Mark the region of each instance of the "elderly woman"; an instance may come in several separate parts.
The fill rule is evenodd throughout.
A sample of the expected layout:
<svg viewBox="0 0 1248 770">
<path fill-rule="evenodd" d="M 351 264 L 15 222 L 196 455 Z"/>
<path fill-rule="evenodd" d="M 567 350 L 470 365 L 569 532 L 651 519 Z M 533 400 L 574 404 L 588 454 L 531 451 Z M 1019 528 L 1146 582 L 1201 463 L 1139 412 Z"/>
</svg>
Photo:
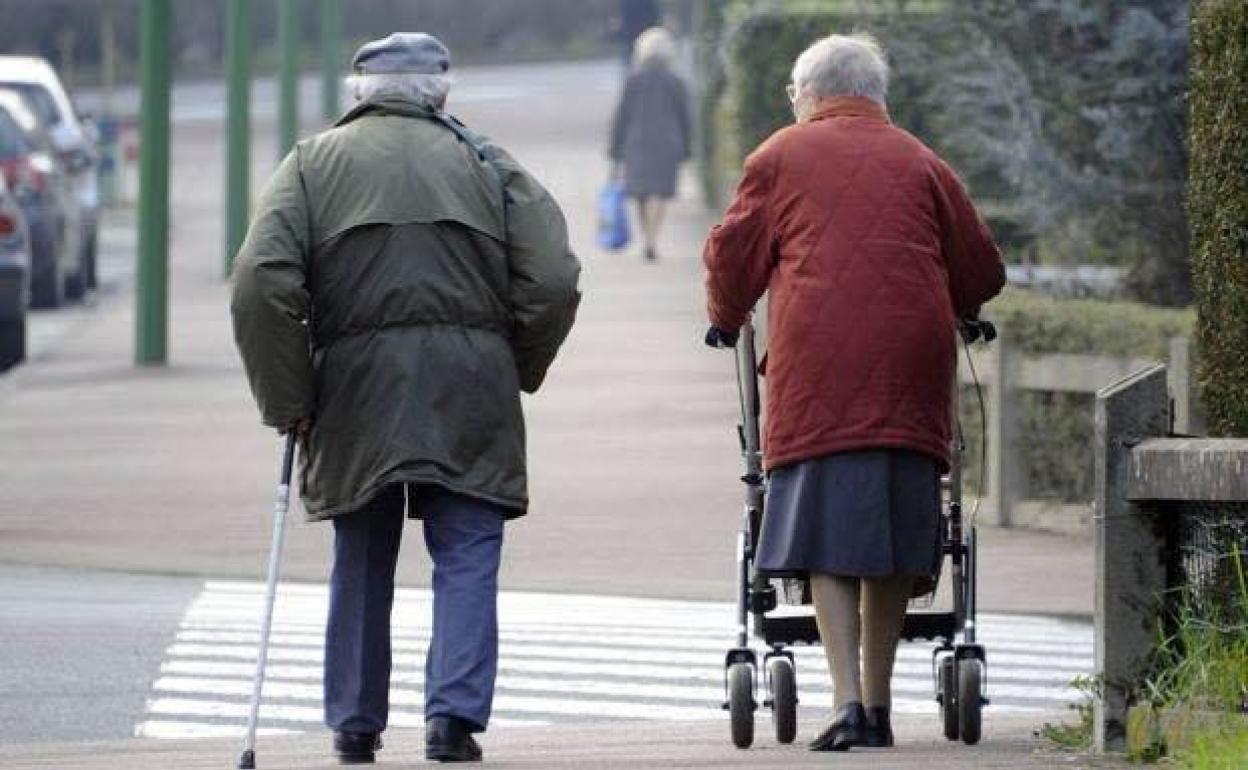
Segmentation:
<svg viewBox="0 0 1248 770">
<path fill-rule="evenodd" d="M 675 46 L 669 31 L 655 26 L 639 36 L 634 48 L 634 70 L 627 81 L 613 121 L 610 155 L 615 164 L 613 175 L 623 179 L 627 192 L 637 203 L 647 262 L 656 260 L 659 235 L 665 212 L 665 203 L 674 196 L 678 168 L 691 154 L 691 122 L 686 86 L 672 70 Z"/>
<path fill-rule="evenodd" d="M 933 574 L 939 558 L 939 476 L 950 463 L 952 386 L 956 364 L 955 326 L 1001 290 L 1005 274 L 999 253 L 957 176 L 933 151 L 889 121 L 885 99 L 889 71 L 880 47 L 870 36 L 833 36 L 817 41 L 797 59 L 788 89 L 797 123 L 776 133 L 748 158 L 735 200 L 704 248 L 711 339 L 730 342 L 762 294 L 770 290 L 765 451 L 769 479 L 767 509 L 756 558 L 759 570 L 808 573 L 811 581 L 817 621 L 832 673 L 837 711 L 832 722 L 810 745 L 813 750 L 843 751 L 853 746 L 892 746 L 890 682 L 900 630 L 916 578 Z"/>
</svg>

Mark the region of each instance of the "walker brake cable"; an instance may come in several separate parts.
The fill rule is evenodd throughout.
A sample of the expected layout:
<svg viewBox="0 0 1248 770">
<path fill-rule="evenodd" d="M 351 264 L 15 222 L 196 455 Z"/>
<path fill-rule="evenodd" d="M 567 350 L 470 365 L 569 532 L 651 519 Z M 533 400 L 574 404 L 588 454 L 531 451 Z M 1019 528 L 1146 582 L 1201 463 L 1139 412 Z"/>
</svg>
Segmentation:
<svg viewBox="0 0 1248 770">
<path fill-rule="evenodd" d="M 983 497 L 986 479 L 987 431 L 986 409 L 982 385 L 978 377 L 971 355 L 970 343 L 965 336 L 959 334 L 963 347 L 967 364 L 970 371 L 978 402 L 980 415 L 980 451 L 979 455 L 980 466 L 974 507 L 968 517 L 968 523 L 973 527 L 977 518 Z M 959 442 L 965 452 L 965 441 L 960 417 L 957 421 Z"/>
</svg>

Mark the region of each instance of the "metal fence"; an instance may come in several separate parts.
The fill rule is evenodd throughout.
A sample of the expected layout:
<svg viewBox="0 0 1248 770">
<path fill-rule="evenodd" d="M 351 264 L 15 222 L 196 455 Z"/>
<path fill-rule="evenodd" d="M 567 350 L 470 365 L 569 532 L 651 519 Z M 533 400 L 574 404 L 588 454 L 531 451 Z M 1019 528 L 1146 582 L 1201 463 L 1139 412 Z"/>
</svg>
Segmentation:
<svg viewBox="0 0 1248 770">
<path fill-rule="evenodd" d="M 1164 558 L 1167 592 L 1173 610 L 1179 609 L 1174 603 L 1183 603 L 1202 618 L 1211 619 L 1237 616 L 1248 610 L 1244 569 L 1248 568 L 1248 502 L 1170 502 L 1162 506 L 1159 519 L 1166 526 Z"/>
</svg>

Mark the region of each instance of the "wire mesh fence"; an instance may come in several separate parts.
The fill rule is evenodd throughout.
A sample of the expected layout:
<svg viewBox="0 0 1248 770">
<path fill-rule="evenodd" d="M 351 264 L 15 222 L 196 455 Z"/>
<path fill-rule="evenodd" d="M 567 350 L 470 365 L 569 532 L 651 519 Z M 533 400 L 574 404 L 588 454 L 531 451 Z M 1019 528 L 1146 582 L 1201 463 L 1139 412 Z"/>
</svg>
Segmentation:
<svg viewBox="0 0 1248 770">
<path fill-rule="evenodd" d="M 1248 617 L 1248 526 L 1248 502 L 1202 502 L 1169 503 L 1163 520 L 1168 522 L 1166 558 L 1167 587 L 1174 600 L 1184 602 L 1187 609 L 1207 618 Z"/>
</svg>

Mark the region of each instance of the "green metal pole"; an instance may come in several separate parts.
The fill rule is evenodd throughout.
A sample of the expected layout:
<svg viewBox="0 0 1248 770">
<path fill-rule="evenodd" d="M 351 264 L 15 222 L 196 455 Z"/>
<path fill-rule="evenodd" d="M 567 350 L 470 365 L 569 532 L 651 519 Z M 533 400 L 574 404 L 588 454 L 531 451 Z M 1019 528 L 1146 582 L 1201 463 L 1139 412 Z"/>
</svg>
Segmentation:
<svg viewBox="0 0 1248 770">
<path fill-rule="evenodd" d="M 164 364 L 167 359 L 169 181 L 170 159 L 170 94 L 171 88 L 170 3 L 166 0 L 143 0 L 141 7 L 141 142 L 138 259 L 136 286 L 136 364 Z"/>
<path fill-rule="evenodd" d="M 278 137 L 278 160 L 285 157 L 293 147 L 298 137 L 299 119 L 299 68 L 298 64 L 299 42 L 299 0 L 278 0 L 278 35 L 280 54 L 280 83 Z"/>
<path fill-rule="evenodd" d="M 324 120 L 329 123 L 338 117 L 340 110 L 340 96 L 339 92 L 342 26 L 342 9 L 341 0 L 322 0 L 321 27 L 322 109 Z"/>
<path fill-rule="evenodd" d="M 235 256 L 244 239 L 248 224 L 250 204 L 251 141 L 250 108 L 252 30 L 252 12 L 250 0 L 228 0 L 227 9 L 226 69 L 227 73 L 226 164 L 225 210 L 226 214 L 224 271 L 227 278 L 232 271 Z"/>
</svg>

